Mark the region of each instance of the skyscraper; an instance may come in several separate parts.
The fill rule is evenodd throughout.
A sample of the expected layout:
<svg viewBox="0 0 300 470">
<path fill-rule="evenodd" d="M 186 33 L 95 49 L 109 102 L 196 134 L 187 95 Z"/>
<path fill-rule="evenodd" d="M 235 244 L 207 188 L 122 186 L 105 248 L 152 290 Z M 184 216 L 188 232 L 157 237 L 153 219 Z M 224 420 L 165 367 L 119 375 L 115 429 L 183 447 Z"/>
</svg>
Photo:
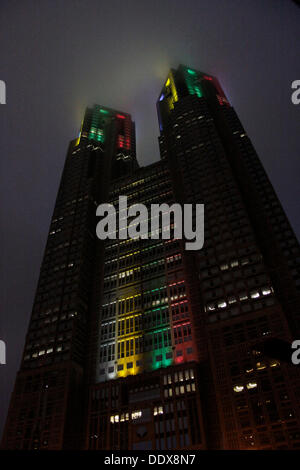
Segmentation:
<svg viewBox="0 0 300 470">
<path fill-rule="evenodd" d="M 181 65 L 177 70 L 170 71 L 157 102 L 160 131 L 159 141 L 161 160 L 141 169 L 136 161 L 134 124 L 129 114 L 98 106 L 86 111 L 79 137 L 70 144 L 52 219 L 21 365 L 12 398 L 3 439 L 3 447 L 27 449 L 279 449 L 300 447 L 299 372 L 289 359 L 280 356 L 273 344 L 290 343 L 299 333 L 300 246 L 248 137 L 216 78 Z M 184 239 L 110 239 L 103 242 L 96 238 L 96 207 L 103 202 L 111 202 L 117 207 L 119 195 L 127 196 L 129 204 L 205 203 L 205 241 L 203 249 L 196 252 L 184 250 Z"/>
</svg>

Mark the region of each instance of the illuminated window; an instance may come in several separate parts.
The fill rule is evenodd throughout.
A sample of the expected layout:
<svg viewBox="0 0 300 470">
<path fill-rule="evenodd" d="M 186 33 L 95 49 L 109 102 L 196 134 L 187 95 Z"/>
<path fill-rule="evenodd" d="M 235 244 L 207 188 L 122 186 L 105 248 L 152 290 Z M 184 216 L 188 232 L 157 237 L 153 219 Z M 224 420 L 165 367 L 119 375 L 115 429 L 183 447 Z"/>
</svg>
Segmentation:
<svg viewBox="0 0 300 470">
<path fill-rule="evenodd" d="M 156 415 L 160 415 L 164 413 L 163 408 L 163 406 L 156 406 L 158 407 L 154 407 L 153 415 L 156 416 Z"/>
<path fill-rule="evenodd" d="M 271 289 L 268 287 L 266 287 L 262 289 L 262 291 L 263 295 L 267 295 L 271 294 Z"/>
<path fill-rule="evenodd" d="M 257 383 L 253 382 L 249 382 L 247 385 L 247 389 L 252 389 L 257 387 Z"/>
<path fill-rule="evenodd" d="M 207 305 L 207 309 L 210 311 L 211 311 L 215 310 L 215 306 L 214 303 L 211 303 Z"/>
<path fill-rule="evenodd" d="M 261 362 L 258 362 L 256 365 L 257 370 L 262 370 L 266 369 L 266 364 Z"/>
<path fill-rule="evenodd" d="M 260 295 L 258 291 L 253 291 L 251 294 L 251 298 L 256 298 L 260 297 Z"/>
<path fill-rule="evenodd" d="M 221 270 L 227 270 L 229 268 L 228 264 L 222 264 L 220 267 Z"/>
<path fill-rule="evenodd" d="M 244 386 L 242 385 L 235 385 L 233 388 L 234 392 L 239 393 L 243 391 L 244 390 Z"/>
<path fill-rule="evenodd" d="M 245 293 L 241 293 L 239 297 L 241 301 L 246 300 L 248 299 L 248 295 Z"/>
<path fill-rule="evenodd" d="M 140 409 L 139 411 L 135 411 L 131 413 L 131 419 L 134 420 L 135 420 L 141 417 L 142 416 L 142 412 Z"/>
<path fill-rule="evenodd" d="M 270 363 L 270 367 L 276 367 L 280 365 L 280 362 L 278 361 L 273 361 L 271 362 Z"/>
</svg>

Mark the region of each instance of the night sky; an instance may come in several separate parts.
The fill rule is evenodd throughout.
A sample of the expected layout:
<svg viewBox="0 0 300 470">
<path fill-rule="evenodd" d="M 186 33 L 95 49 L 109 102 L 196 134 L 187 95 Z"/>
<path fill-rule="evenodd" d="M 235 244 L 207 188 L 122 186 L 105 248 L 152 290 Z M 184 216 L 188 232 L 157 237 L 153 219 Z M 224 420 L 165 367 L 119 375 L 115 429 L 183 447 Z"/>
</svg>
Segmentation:
<svg viewBox="0 0 300 470">
<path fill-rule="evenodd" d="M 7 83 L 7 105 L 0 105 L 1 203 L 1 301 L 0 338 L 7 343 L 7 365 L 0 366 L 0 435 L 6 414 L 9 398 L 20 361 L 51 216 L 69 141 L 78 135 L 84 107 L 96 103 L 130 113 L 136 122 L 138 159 L 141 165 L 156 161 L 159 157 L 157 138 L 159 133 L 155 105 L 158 96 L 169 69 L 182 63 L 218 77 L 228 98 L 235 108 L 262 161 L 296 233 L 300 237 L 299 198 L 300 167 L 299 122 L 300 105 L 296 106 L 291 103 L 291 82 L 300 78 L 299 52 L 300 46 L 299 24 L 300 9 L 294 2 L 287 0 L 146 0 L 62 0 L 58 1 L 0 0 L 0 79 Z"/>
</svg>

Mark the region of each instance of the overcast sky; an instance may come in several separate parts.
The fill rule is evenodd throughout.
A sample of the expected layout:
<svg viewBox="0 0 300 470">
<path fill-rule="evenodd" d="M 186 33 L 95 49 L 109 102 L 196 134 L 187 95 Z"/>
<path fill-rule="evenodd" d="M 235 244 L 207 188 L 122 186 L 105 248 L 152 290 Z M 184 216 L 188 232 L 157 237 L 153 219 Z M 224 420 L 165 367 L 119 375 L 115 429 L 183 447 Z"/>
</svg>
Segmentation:
<svg viewBox="0 0 300 470">
<path fill-rule="evenodd" d="M 59 0 L 0 0 L 0 79 L 7 83 L 7 105 L 0 105 L 1 205 L 1 301 L 0 338 L 7 343 L 7 366 L 0 366 L 0 390 L 1 394 L 0 433 L 7 410 L 9 397 L 20 361 L 51 216 L 69 141 L 78 134 L 84 107 L 96 103 L 129 112 L 136 122 L 138 159 L 141 165 L 156 161 L 159 157 L 157 140 L 158 130 L 155 103 L 169 68 L 182 63 L 218 77 L 227 96 L 235 108 L 258 153 L 299 238 L 300 234 L 299 204 L 300 158 L 299 119 L 300 107 L 291 103 L 291 82 L 300 78 L 299 56 L 300 42 L 299 28 L 300 8 L 287 0 L 133 0 Z"/>
</svg>

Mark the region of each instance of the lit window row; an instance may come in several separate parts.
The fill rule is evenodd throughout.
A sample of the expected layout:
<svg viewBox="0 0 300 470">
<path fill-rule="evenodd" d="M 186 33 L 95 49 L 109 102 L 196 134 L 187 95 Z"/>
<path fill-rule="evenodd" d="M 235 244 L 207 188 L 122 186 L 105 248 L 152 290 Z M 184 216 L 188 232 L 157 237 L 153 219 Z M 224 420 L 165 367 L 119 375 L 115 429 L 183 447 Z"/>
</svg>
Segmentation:
<svg viewBox="0 0 300 470">
<path fill-rule="evenodd" d="M 239 294 L 239 297 L 231 296 L 226 300 L 220 300 L 217 302 L 210 302 L 206 307 L 206 311 L 212 311 L 217 309 L 221 309 L 225 308 L 231 304 L 235 303 L 239 301 L 244 301 L 250 299 L 255 299 L 272 294 L 274 288 L 270 287 L 264 287 L 260 290 L 254 290 L 250 292 L 250 294 L 243 292 Z"/>
<path fill-rule="evenodd" d="M 166 397 L 166 398 L 174 396 L 174 393 L 176 396 L 183 394 L 193 392 L 196 390 L 196 387 L 194 382 L 191 383 L 187 383 L 183 385 L 177 386 L 174 387 L 174 392 L 173 394 L 173 389 L 171 388 L 166 388 L 164 391 L 164 397 Z"/>
<path fill-rule="evenodd" d="M 153 412 L 153 414 L 154 416 L 161 415 L 164 413 L 163 406 L 155 406 Z"/>
<path fill-rule="evenodd" d="M 173 383 L 186 381 L 189 380 L 194 380 L 195 376 L 194 375 L 194 370 L 192 369 L 186 369 L 173 373 L 173 378 L 171 374 L 164 375 L 163 380 L 164 385 L 169 385 Z"/>
<path fill-rule="evenodd" d="M 133 421 L 134 420 L 139 419 L 142 415 L 142 411 L 140 410 L 137 411 L 133 411 L 130 416 L 129 413 L 116 414 L 111 416 L 110 418 L 110 422 L 113 424 L 121 422 L 129 421 L 129 415 Z"/>
<path fill-rule="evenodd" d="M 237 384 L 233 388 L 234 392 L 239 393 L 245 390 L 245 387 L 246 386 Z M 253 389 L 257 387 L 257 383 L 255 382 L 249 382 L 248 384 L 247 382 L 246 388 L 249 390 Z"/>
<path fill-rule="evenodd" d="M 54 348 L 50 347 L 52 348 L 45 349 L 35 352 L 34 353 L 30 355 L 28 353 L 25 357 L 24 355 L 24 360 L 28 360 L 31 358 L 36 358 L 42 356 L 46 354 L 50 354 L 54 352 Z M 58 345 L 55 350 L 55 352 L 60 352 L 68 350 L 70 346 L 68 345 Z"/>
</svg>

